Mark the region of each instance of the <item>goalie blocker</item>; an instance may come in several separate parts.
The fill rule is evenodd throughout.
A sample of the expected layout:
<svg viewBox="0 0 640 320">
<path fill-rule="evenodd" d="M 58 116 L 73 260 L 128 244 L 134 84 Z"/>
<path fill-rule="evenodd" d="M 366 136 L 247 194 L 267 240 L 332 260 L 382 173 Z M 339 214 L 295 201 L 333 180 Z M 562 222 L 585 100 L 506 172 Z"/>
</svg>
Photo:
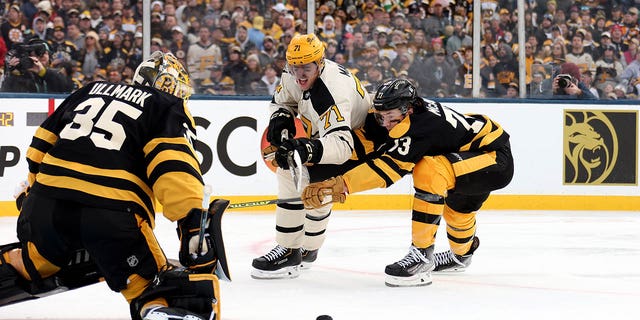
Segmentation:
<svg viewBox="0 0 640 320">
<path fill-rule="evenodd" d="M 215 319 L 219 312 L 219 291 L 218 278 L 231 281 L 221 229 L 221 217 L 229 204 L 229 200 L 217 199 L 210 203 L 209 210 L 211 221 L 206 232 L 212 235 L 213 247 L 217 256 L 215 275 L 210 273 L 197 273 L 201 270 L 191 270 L 170 265 L 168 269 L 159 273 L 154 280 L 152 285 L 140 296 L 131 302 L 131 311 L 133 319 L 140 319 L 139 310 L 149 301 L 160 296 L 166 299 L 170 307 L 181 308 L 194 311 L 204 319 Z M 94 284 L 104 280 L 102 275 L 86 250 L 81 249 L 74 252 L 66 265 L 53 276 L 33 281 L 23 278 L 7 260 L 4 255 L 15 249 L 21 249 L 21 244 L 17 242 L 0 246 L 0 307 L 24 301 L 36 299 L 79 288 Z"/>
</svg>

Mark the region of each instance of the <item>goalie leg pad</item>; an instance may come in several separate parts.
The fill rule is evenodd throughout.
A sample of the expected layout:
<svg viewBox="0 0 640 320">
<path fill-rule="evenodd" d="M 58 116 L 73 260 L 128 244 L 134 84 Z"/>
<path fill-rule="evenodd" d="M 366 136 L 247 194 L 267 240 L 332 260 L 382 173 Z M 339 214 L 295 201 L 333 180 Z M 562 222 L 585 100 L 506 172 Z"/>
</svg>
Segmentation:
<svg viewBox="0 0 640 320">
<path fill-rule="evenodd" d="M 102 277 L 97 268 L 85 250 L 78 250 L 73 253 L 70 260 L 65 267 L 53 276 L 35 281 L 30 281 L 22 277 L 8 261 L 4 258 L 4 253 L 21 247 L 21 243 L 13 243 L 0 246 L 0 307 L 6 305 L 39 298 L 71 290 L 93 284 L 101 281 Z"/>
<path fill-rule="evenodd" d="M 220 313 L 220 309 L 219 296 L 220 292 L 218 279 L 214 274 L 192 273 L 182 268 L 176 268 L 159 273 L 148 288 L 138 297 L 131 302 L 130 307 L 131 316 L 133 320 L 141 320 L 140 312 L 147 302 L 161 298 L 163 298 L 167 301 L 168 307 L 185 310 L 193 313 L 205 319 L 215 319 Z"/>
</svg>

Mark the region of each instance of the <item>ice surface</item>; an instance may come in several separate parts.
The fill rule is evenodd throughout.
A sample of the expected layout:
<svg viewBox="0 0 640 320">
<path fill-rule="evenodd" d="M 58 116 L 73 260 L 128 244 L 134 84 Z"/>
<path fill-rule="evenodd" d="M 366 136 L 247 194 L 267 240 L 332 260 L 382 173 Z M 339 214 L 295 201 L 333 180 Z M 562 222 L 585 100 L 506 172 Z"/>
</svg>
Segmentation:
<svg viewBox="0 0 640 320">
<path fill-rule="evenodd" d="M 438 320 L 505 319 L 640 319 L 637 309 L 640 293 L 640 212 L 498 211 L 481 211 L 478 217 L 478 234 L 482 242 L 467 272 L 447 275 L 434 274 L 432 286 L 390 289 L 384 285 L 384 266 L 405 256 L 410 242 L 410 212 L 381 212 L 337 211 L 332 215 L 327 239 L 312 269 L 304 271 L 299 278 L 286 280 L 255 280 L 250 277 L 252 259 L 267 252 L 274 246 L 274 216 L 269 213 L 241 213 L 228 211 L 222 221 L 233 283 L 222 282 L 222 320 L 280 319 L 313 320 L 320 314 L 330 314 L 335 320 L 358 319 L 428 319 Z M 129 319 L 128 306 L 122 297 L 103 283 L 65 293 L 0 308 L 0 319 Z M 176 258 L 178 243 L 173 225 L 163 218 L 158 218 L 157 234 L 169 258 Z M 0 218 L 0 244 L 15 240 L 15 218 Z M 448 249 L 444 228 L 438 233 L 437 251 Z"/>
</svg>

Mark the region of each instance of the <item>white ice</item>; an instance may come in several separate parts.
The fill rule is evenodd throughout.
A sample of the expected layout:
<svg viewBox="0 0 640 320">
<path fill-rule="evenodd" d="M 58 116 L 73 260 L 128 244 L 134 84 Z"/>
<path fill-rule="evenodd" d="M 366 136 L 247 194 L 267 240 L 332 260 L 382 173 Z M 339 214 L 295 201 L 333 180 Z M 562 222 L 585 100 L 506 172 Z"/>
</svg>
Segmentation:
<svg viewBox="0 0 640 320">
<path fill-rule="evenodd" d="M 478 216 L 478 233 L 481 243 L 470 268 L 464 273 L 433 276 L 433 284 L 425 287 L 391 288 L 384 285 L 384 266 L 405 256 L 410 242 L 410 212 L 380 212 L 336 211 L 331 218 L 327 239 L 312 269 L 303 272 L 299 278 L 287 280 L 255 280 L 250 277 L 251 260 L 271 249 L 274 244 L 274 215 L 266 213 L 241 213 L 228 211 L 222 221 L 233 282 L 222 282 L 222 320 L 280 319 L 313 320 L 319 315 L 328 314 L 336 320 L 359 319 L 429 319 L 437 320 L 506 319 L 640 319 L 637 308 L 640 301 L 640 212 L 496 211 L 481 211 Z M 73 291 L 0 308 L 0 319 L 128 319 L 128 306 L 120 295 L 110 291 L 104 282 Z M 177 241 L 174 226 L 162 218 L 158 218 L 157 234 L 169 258 L 177 257 Z M 15 218 L 0 218 L 0 244 L 15 240 Z M 448 249 L 445 233 L 442 227 L 438 235 L 437 251 Z"/>
</svg>

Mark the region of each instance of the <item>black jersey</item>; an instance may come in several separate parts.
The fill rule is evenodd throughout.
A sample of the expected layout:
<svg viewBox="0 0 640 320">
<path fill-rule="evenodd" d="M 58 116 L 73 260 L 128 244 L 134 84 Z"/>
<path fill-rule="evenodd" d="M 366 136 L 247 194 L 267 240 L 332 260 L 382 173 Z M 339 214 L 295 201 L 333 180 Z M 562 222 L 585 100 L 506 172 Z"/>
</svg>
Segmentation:
<svg viewBox="0 0 640 320">
<path fill-rule="evenodd" d="M 203 179 L 192 143 L 195 138 L 195 125 L 184 100 L 147 86 L 94 82 L 69 95 L 56 110 L 37 129 L 27 153 L 31 192 L 42 193 L 50 197 L 75 201 L 85 205 L 137 213 L 153 222 L 156 198 L 163 206 L 163 214 L 173 222 L 187 215 L 190 209 L 202 207 Z"/>
<path fill-rule="evenodd" d="M 384 188 L 394 183 L 408 173 L 412 171 L 415 164 L 425 156 L 432 156 L 467 151 L 490 151 L 499 149 L 508 143 L 509 136 L 500 125 L 483 115 L 475 114 L 461 114 L 435 101 L 425 100 L 423 106 L 414 106 L 414 113 L 406 117 L 389 132 L 387 139 L 383 146 L 384 154 L 356 167 L 344 175 L 347 184 L 351 193 L 376 188 Z M 373 121 L 373 114 L 369 114 L 367 123 Z"/>
</svg>

